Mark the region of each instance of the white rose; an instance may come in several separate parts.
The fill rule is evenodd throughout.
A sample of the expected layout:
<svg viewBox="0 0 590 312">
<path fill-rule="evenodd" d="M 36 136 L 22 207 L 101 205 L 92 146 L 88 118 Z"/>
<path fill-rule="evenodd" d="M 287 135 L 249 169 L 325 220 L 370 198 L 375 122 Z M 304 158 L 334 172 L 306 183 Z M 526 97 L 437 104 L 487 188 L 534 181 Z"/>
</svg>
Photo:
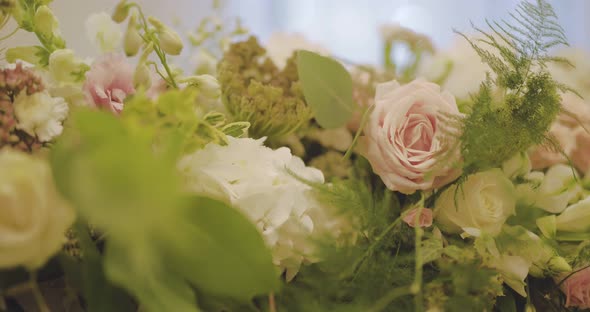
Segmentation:
<svg viewBox="0 0 590 312">
<path fill-rule="evenodd" d="M 571 232 L 590 232 L 590 196 L 566 208 L 561 214 L 556 217 L 556 227 L 558 231 Z"/>
<path fill-rule="evenodd" d="M 502 226 L 511 214 L 515 214 L 515 191 L 512 182 L 497 168 L 469 176 L 458 189 L 458 185 L 453 185 L 442 193 L 435 203 L 435 219 L 443 230 L 452 233 L 467 232 L 472 235 L 483 232 L 496 236 L 501 230 Z"/>
<path fill-rule="evenodd" d="M 62 133 L 63 127 L 62 123 L 68 115 L 69 107 L 63 98 L 53 97 L 46 91 L 35 93 L 27 96 L 26 92 L 21 92 L 16 98 L 14 102 L 14 109 L 17 122 L 17 128 L 22 130 L 34 137 L 36 136 L 41 142 L 46 142 L 51 140 Z"/>
<path fill-rule="evenodd" d="M 65 233 L 75 220 L 74 210 L 61 198 L 53 183 L 52 176 L 48 164 L 44 161 L 20 152 L 6 149 L 0 151 L 0 213 L 0 268 L 10 268 L 22 265 L 29 269 L 35 269 L 44 265 L 51 256 L 58 252 L 65 241 Z"/>
<path fill-rule="evenodd" d="M 306 167 L 301 159 L 292 155 L 288 148 L 271 149 L 263 146 L 263 140 L 228 137 L 228 145 L 222 146 L 212 143 L 190 155 L 183 157 L 177 166 L 185 178 L 187 188 L 191 191 L 225 200 L 243 212 L 257 227 L 262 234 L 267 244 L 271 248 L 275 264 L 287 271 L 287 278 L 291 279 L 297 272 L 302 262 L 315 261 L 313 246 L 310 239 L 311 235 L 324 225 L 324 220 L 318 220 L 314 211 L 322 208 L 312 195 L 312 188 L 289 174 L 287 168 L 298 176 L 315 183 L 324 183 L 323 173 L 315 168 Z"/>
<path fill-rule="evenodd" d="M 123 33 L 119 25 L 113 21 L 110 15 L 105 12 L 96 13 L 89 16 L 86 21 L 86 32 L 89 39 L 93 42 L 104 52 L 113 52 L 118 48 L 122 41 Z"/>
</svg>

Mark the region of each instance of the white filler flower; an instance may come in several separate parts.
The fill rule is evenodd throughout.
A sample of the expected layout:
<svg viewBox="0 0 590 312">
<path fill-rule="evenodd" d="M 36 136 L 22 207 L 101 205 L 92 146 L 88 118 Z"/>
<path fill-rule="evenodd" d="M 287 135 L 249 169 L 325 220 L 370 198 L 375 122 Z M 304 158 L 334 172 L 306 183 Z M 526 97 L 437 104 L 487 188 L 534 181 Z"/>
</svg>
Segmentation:
<svg viewBox="0 0 590 312">
<path fill-rule="evenodd" d="M 87 19 L 85 25 L 88 38 L 93 42 L 104 52 L 114 52 L 120 45 L 122 43 L 123 33 L 119 25 L 113 21 L 110 15 L 105 12 L 91 14 Z"/>
<path fill-rule="evenodd" d="M 297 273 L 302 262 L 313 262 L 313 243 L 310 238 L 325 221 L 313 219 L 324 214 L 317 212 L 322 208 L 311 193 L 312 188 L 298 180 L 288 173 L 290 169 L 294 174 L 311 182 L 324 183 L 323 173 L 315 168 L 306 167 L 301 159 L 292 155 L 288 148 L 271 149 L 263 146 L 264 139 L 256 140 L 248 138 L 238 138 L 228 137 L 229 143 L 225 146 L 210 144 L 203 149 L 181 159 L 178 166 L 185 178 L 187 187 L 191 191 L 225 200 L 243 212 L 258 228 L 272 251 L 275 264 L 285 270 L 288 281 Z"/>
<path fill-rule="evenodd" d="M 15 98 L 14 105 L 15 115 L 17 119 L 17 128 L 22 130 L 32 136 L 36 137 L 42 142 L 46 142 L 51 140 L 62 133 L 63 129 L 62 123 L 67 116 L 69 109 L 67 104 L 63 98 L 57 97 L 53 97 L 46 91 L 35 93 L 27 96 L 26 92 L 22 92 Z"/>
</svg>

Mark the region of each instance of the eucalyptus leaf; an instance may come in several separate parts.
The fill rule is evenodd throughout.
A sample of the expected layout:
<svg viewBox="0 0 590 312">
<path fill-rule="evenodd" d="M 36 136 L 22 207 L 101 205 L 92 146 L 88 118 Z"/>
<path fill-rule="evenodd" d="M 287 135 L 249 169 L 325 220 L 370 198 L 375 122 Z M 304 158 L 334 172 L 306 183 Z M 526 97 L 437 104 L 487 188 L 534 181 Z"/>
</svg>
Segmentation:
<svg viewBox="0 0 590 312">
<path fill-rule="evenodd" d="M 319 125 L 325 128 L 337 128 L 346 124 L 352 116 L 355 105 L 353 99 L 353 88 L 352 79 L 348 71 L 338 62 L 330 58 L 309 51 L 301 50 L 297 54 L 297 66 L 299 78 L 307 104 L 312 108 L 315 118 Z"/>
</svg>

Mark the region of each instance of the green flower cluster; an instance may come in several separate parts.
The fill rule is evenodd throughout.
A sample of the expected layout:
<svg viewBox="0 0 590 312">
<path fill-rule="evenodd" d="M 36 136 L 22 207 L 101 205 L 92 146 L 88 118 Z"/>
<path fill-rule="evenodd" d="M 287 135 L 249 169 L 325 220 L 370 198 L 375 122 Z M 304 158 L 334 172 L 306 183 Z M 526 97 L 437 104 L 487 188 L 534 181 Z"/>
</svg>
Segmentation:
<svg viewBox="0 0 590 312">
<path fill-rule="evenodd" d="M 266 136 L 271 139 L 285 136 L 293 132 L 311 119 L 312 115 L 310 108 L 306 105 L 299 81 L 294 56 L 289 59 L 285 68 L 281 70 L 265 55 L 266 51 L 259 44 L 255 37 L 251 37 L 246 41 L 232 44 L 218 66 L 218 79 L 222 87 L 222 101 L 234 120 L 247 121 L 251 124 L 249 135 L 255 138 Z"/>
</svg>

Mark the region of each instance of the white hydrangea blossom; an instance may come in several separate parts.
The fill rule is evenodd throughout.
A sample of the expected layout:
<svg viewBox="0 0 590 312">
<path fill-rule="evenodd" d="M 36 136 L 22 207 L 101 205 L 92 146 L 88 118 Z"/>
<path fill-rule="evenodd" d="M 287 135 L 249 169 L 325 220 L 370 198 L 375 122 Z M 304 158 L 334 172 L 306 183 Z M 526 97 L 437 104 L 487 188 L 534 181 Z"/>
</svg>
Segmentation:
<svg viewBox="0 0 590 312">
<path fill-rule="evenodd" d="M 90 15 L 87 19 L 85 24 L 87 37 L 94 43 L 104 52 L 113 52 L 122 44 L 123 33 L 119 25 L 113 21 L 110 15 L 105 12 L 101 12 Z"/>
<path fill-rule="evenodd" d="M 47 142 L 60 135 L 63 130 L 63 122 L 67 116 L 69 109 L 68 105 L 62 97 L 53 97 L 46 91 L 35 93 L 27 96 L 26 92 L 21 92 L 16 98 L 14 102 L 14 109 L 17 122 L 17 128 L 22 130 L 32 136 L 36 136 L 41 142 Z"/>
<path fill-rule="evenodd" d="M 191 191 L 225 200 L 243 212 L 257 227 L 262 234 L 267 244 L 271 248 L 275 264 L 285 270 L 288 281 L 294 277 L 302 263 L 315 261 L 313 244 L 310 236 L 329 223 L 318 219 L 326 216 L 317 200 L 310 194 L 312 188 L 289 174 L 288 169 L 300 177 L 315 183 L 324 183 L 323 173 L 315 168 L 307 167 L 300 158 L 292 155 L 289 149 L 284 147 L 274 150 L 263 146 L 264 139 L 256 140 L 248 138 L 238 138 L 228 137 L 229 143 L 225 147 L 211 143 L 203 149 L 181 159 L 178 166 L 185 179 L 187 188 Z"/>
</svg>

